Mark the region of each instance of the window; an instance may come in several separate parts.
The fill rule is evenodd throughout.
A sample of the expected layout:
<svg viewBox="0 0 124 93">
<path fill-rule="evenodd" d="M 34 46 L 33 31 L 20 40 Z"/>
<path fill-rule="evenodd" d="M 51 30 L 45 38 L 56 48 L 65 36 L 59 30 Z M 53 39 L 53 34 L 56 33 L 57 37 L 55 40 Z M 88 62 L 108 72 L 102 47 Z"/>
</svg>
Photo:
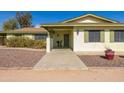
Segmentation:
<svg viewBox="0 0 124 93">
<path fill-rule="evenodd" d="M 116 30 L 118 31 L 114 31 L 114 41 L 117 42 L 124 42 L 124 30 Z"/>
<path fill-rule="evenodd" d="M 89 33 L 89 42 L 100 42 L 100 30 L 90 30 Z"/>
<path fill-rule="evenodd" d="M 22 34 L 15 34 L 15 36 L 20 36 L 21 38 Z"/>
<path fill-rule="evenodd" d="M 35 36 L 35 40 L 46 40 L 47 35 L 43 34 L 36 34 Z"/>
</svg>

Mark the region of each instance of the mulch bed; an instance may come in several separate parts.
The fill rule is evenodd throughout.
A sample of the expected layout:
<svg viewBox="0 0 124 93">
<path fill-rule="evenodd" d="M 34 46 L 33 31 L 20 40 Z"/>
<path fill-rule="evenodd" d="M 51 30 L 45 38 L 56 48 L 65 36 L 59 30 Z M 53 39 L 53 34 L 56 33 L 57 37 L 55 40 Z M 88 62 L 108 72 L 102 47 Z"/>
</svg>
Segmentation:
<svg viewBox="0 0 124 93">
<path fill-rule="evenodd" d="M 104 57 L 106 56 L 91 55 L 81 55 L 83 56 L 79 56 L 79 57 L 85 64 L 86 65 L 89 67 L 124 67 L 124 56 L 115 56 L 113 60 L 108 60 Z"/>
<path fill-rule="evenodd" d="M 31 68 L 36 64 L 37 64 L 40 59 L 45 55 L 45 52 L 39 51 L 24 50 L 12 49 L 0 49 L 0 68 L 21 68 L 22 67 Z"/>
</svg>

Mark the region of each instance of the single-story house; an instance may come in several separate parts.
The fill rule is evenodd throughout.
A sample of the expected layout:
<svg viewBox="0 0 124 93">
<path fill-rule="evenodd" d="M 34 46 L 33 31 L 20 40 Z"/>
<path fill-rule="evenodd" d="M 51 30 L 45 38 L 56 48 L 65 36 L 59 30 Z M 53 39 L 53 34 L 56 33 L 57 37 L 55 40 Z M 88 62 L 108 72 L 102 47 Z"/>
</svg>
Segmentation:
<svg viewBox="0 0 124 93">
<path fill-rule="evenodd" d="M 1 31 L 0 34 L 0 45 L 4 45 L 4 39 L 7 38 L 7 39 L 11 37 L 18 36 L 23 36 L 31 38 L 29 39 L 38 40 L 46 40 L 47 34 L 47 30 L 43 28 L 38 28 L 28 27 L 26 28 L 18 29 L 10 31 Z"/>
<path fill-rule="evenodd" d="M 107 48 L 110 48 L 115 51 L 124 51 L 124 23 L 119 23 L 121 22 L 116 21 L 106 18 L 92 14 L 88 14 L 81 16 L 67 20 L 64 21 L 59 23 L 51 24 L 45 24 L 41 26 L 48 30 L 48 34 L 47 39 L 47 44 L 46 48 L 47 52 L 50 52 L 52 49 L 57 48 L 70 48 L 74 51 L 76 52 L 81 51 L 103 51 Z"/>
</svg>

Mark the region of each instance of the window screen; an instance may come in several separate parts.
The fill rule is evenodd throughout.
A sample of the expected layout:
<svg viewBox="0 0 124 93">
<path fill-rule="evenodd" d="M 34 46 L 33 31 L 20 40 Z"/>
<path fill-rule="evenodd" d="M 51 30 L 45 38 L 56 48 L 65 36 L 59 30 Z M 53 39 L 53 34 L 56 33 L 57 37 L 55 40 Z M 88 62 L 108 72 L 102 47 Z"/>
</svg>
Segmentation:
<svg viewBox="0 0 124 93">
<path fill-rule="evenodd" d="M 89 42 L 100 42 L 100 31 L 98 30 L 91 30 L 93 31 L 89 31 Z"/>
<path fill-rule="evenodd" d="M 124 42 L 124 30 L 117 30 L 119 31 L 114 31 L 114 41 L 117 42 Z"/>
<path fill-rule="evenodd" d="M 36 34 L 35 36 L 35 40 L 46 40 L 47 35 L 40 34 Z"/>
</svg>

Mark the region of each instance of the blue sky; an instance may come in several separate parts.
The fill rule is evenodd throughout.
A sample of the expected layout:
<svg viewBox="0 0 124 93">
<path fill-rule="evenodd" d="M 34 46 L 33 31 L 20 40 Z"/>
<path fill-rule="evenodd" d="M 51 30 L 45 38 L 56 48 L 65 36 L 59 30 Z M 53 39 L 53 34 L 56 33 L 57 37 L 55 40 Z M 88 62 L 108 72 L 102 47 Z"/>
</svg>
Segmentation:
<svg viewBox="0 0 124 93">
<path fill-rule="evenodd" d="M 50 23 L 54 23 L 62 21 L 68 19 L 75 17 L 80 16 L 84 14 L 90 13 L 95 14 L 99 16 L 101 16 L 111 19 L 116 20 L 122 22 L 124 22 L 124 11 L 31 11 L 31 13 L 33 17 L 33 25 L 36 25 Z M 14 11 L 0 11 L 0 28 L 2 28 L 2 24 L 7 20 L 10 18 L 13 18 L 15 16 L 16 12 Z"/>
</svg>

